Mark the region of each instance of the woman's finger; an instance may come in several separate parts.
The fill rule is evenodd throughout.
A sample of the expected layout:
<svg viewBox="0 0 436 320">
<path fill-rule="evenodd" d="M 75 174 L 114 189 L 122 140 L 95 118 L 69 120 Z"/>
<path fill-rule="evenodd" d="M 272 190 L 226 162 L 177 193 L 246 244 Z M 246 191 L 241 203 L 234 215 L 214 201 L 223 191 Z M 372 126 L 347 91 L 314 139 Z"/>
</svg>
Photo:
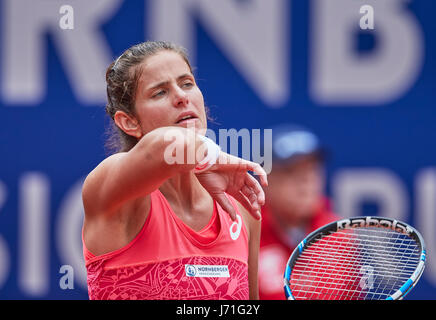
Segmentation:
<svg viewBox="0 0 436 320">
<path fill-rule="evenodd" d="M 227 197 L 224 193 L 220 193 L 216 194 L 213 194 L 212 196 L 218 203 L 222 208 L 225 211 L 229 214 L 230 218 L 234 221 L 236 220 L 236 212 L 234 208 Z"/>
<path fill-rule="evenodd" d="M 218 160 L 216 164 L 212 166 L 210 170 L 218 170 L 216 169 L 224 170 L 228 170 L 233 171 L 231 170 L 244 171 L 250 171 L 254 172 L 254 174 L 259 176 L 259 179 L 262 186 L 267 187 L 268 183 L 267 175 L 264 169 L 257 163 L 246 160 L 232 155 L 224 152 L 221 152 Z"/>
<path fill-rule="evenodd" d="M 247 167 L 247 171 L 252 171 L 255 175 L 259 176 L 259 178 L 261 185 L 265 187 L 268 186 L 267 174 L 266 173 L 264 169 L 258 164 L 254 162 L 244 160 Z"/>
<path fill-rule="evenodd" d="M 259 220 L 261 217 L 260 210 L 254 208 L 245 196 L 240 192 L 239 192 L 233 195 L 232 196 L 243 205 L 246 210 L 257 220 Z"/>
<path fill-rule="evenodd" d="M 258 181 L 252 176 L 248 173 L 246 175 L 245 182 L 248 187 L 249 187 L 256 193 L 258 202 L 261 206 L 265 204 L 265 195 L 263 190 Z"/>
<path fill-rule="evenodd" d="M 256 193 L 250 188 L 246 185 L 244 185 L 241 189 L 241 193 L 248 199 L 254 209 L 259 210 L 260 208 L 257 197 Z"/>
</svg>

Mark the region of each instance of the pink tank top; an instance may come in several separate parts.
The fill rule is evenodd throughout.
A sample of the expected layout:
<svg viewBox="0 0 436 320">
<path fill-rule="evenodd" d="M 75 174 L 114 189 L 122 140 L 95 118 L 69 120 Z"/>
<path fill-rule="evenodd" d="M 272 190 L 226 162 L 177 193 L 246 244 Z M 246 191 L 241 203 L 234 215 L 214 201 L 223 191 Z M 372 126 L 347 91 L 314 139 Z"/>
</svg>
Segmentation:
<svg viewBox="0 0 436 320">
<path fill-rule="evenodd" d="M 122 248 L 106 254 L 95 256 L 87 250 L 82 237 L 83 249 L 87 271 L 88 294 L 90 299 L 157 299 L 161 300 L 168 299 L 174 300 L 187 299 L 245 299 L 249 299 L 248 275 L 248 235 L 235 201 L 232 197 L 228 196 L 237 212 L 237 221 L 233 222 L 225 211 L 215 201 L 213 215 L 208 225 L 199 232 L 190 229 L 173 211 L 161 191 L 157 190 L 151 193 L 150 212 L 140 232 L 131 242 Z"/>
</svg>

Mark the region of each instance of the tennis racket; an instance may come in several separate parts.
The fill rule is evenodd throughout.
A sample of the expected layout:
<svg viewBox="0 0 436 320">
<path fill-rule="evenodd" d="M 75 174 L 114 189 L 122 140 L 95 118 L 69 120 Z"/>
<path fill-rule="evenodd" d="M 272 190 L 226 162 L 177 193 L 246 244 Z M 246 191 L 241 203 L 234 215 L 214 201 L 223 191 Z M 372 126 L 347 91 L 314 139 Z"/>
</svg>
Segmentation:
<svg viewBox="0 0 436 320">
<path fill-rule="evenodd" d="M 423 273 L 426 257 L 425 243 L 419 232 L 408 224 L 390 218 L 366 216 L 340 220 L 330 223 L 309 234 L 297 247 L 289 258 L 284 275 L 284 289 L 287 300 L 398 300 L 404 298 L 416 284 Z"/>
</svg>

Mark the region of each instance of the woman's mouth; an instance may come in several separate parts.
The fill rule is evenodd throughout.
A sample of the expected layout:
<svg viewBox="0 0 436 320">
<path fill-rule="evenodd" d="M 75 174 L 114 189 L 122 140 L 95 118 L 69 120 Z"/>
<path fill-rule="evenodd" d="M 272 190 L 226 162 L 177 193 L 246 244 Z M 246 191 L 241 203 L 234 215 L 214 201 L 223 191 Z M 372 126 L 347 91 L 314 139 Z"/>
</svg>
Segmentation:
<svg viewBox="0 0 436 320">
<path fill-rule="evenodd" d="M 176 124 L 180 124 L 187 123 L 193 121 L 194 121 L 198 118 L 191 114 L 183 116 L 176 122 Z"/>
</svg>

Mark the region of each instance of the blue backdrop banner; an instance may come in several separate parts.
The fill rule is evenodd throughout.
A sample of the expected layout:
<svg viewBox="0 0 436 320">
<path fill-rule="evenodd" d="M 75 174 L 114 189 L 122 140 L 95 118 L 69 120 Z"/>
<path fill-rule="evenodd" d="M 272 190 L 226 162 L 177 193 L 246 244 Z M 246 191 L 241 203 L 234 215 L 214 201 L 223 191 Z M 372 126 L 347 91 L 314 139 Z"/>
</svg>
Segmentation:
<svg viewBox="0 0 436 320">
<path fill-rule="evenodd" d="M 389 216 L 408 222 L 422 232 L 428 248 L 428 265 L 421 280 L 408 299 L 436 299 L 436 222 L 436 82 L 435 1 L 415 0 L 318 0 L 302 1 L 280 0 L 145 0 L 141 1 L 105 0 L 1 0 L 0 5 L 0 221 L 0 299 L 87 299 L 86 274 L 82 255 L 81 232 L 83 217 L 81 186 L 86 175 L 107 156 L 104 147 L 109 120 L 104 111 L 106 101 L 105 70 L 129 46 L 147 40 L 171 40 L 187 48 L 197 81 L 214 121 L 210 129 L 263 130 L 281 123 L 296 123 L 314 131 L 329 151 L 326 191 L 333 201 L 335 211 L 342 216 L 371 215 Z M 65 281 L 73 275 L 74 281 Z"/>
</svg>

